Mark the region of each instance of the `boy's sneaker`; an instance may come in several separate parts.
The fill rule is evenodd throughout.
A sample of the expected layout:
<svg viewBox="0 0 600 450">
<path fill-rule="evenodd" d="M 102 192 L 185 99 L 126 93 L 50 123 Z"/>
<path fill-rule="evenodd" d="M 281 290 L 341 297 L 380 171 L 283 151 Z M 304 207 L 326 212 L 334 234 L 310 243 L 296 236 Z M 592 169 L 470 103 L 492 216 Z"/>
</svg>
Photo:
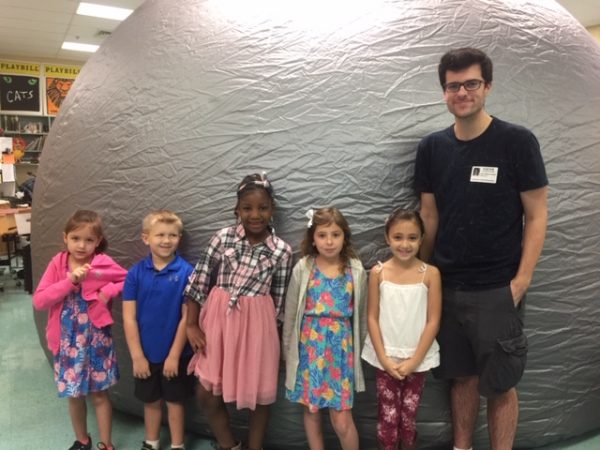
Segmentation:
<svg viewBox="0 0 600 450">
<path fill-rule="evenodd" d="M 88 442 L 87 444 L 83 444 L 83 443 L 77 440 L 73 443 L 73 445 L 68 449 L 71 450 L 91 450 L 92 446 L 92 441 L 90 436 L 88 434 Z"/>
<path fill-rule="evenodd" d="M 145 441 L 143 441 L 142 445 L 141 450 L 158 450 L 151 445 Z"/>
</svg>

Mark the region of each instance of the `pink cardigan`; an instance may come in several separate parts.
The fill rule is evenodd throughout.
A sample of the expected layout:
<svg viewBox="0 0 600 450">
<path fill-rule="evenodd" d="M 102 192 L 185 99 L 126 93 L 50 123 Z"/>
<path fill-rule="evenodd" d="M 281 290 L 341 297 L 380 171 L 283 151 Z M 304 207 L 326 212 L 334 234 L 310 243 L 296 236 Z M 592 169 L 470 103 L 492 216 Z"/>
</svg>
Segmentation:
<svg viewBox="0 0 600 450">
<path fill-rule="evenodd" d="M 91 268 L 83 282 L 78 285 L 73 284 L 67 276 L 68 270 L 68 252 L 64 251 L 54 256 L 50 262 L 33 296 L 33 305 L 38 310 L 50 310 L 46 330 L 47 346 L 54 355 L 58 354 L 60 341 L 60 315 L 64 300 L 71 292 L 75 292 L 81 287 L 82 297 L 89 302 L 88 309 L 88 315 L 94 326 L 100 328 L 113 324 L 111 309 L 112 304 L 111 299 L 119 295 L 122 290 L 127 271 L 119 265 L 110 257 L 102 253 L 95 255 L 91 263 Z M 97 298 L 101 291 L 109 301 L 105 303 Z"/>
</svg>

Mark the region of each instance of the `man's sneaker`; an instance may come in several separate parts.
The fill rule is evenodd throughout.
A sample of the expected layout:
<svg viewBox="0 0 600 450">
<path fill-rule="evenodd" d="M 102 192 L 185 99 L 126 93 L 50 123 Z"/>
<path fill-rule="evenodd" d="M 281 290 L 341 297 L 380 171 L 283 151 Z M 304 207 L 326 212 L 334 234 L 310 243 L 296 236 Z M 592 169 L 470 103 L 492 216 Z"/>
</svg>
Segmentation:
<svg viewBox="0 0 600 450">
<path fill-rule="evenodd" d="M 91 450 L 92 446 L 92 441 L 90 436 L 88 434 L 88 442 L 87 444 L 83 444 L 83 443 L 77 440 L 73 443 L 73 445 L 68 449 L 71 450 Z"/>
<path fill-rule="evenodd" d="M 141 450 L 157 450 L 148 443 L 145 441 L 143 441 L 142 445 Z"/>
</svg>

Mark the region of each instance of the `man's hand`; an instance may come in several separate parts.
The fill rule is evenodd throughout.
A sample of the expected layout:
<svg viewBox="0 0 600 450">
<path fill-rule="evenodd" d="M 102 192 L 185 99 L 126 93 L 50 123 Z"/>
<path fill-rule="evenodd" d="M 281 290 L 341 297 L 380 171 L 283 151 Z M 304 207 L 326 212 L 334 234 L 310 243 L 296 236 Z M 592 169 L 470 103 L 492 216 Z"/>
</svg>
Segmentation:
<svg viewBox="0 0 600 450">
<path fill-rule="evenodd" d="M 520 303 L 529 287 L 530 281 L 517 277 L 516 277 L 511 280 L 510 285 L 513 301 L 516 307 Z"/>
</svg>

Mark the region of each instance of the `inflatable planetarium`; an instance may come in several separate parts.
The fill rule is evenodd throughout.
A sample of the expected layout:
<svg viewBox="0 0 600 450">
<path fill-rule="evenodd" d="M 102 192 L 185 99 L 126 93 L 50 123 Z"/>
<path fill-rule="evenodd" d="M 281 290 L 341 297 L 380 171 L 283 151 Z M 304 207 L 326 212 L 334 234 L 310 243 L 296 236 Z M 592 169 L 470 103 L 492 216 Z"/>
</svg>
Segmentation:
<svg viewBox="0 0 600 450">
<path fill-rule="evenodd" d="M 111 255 L 127 268 L 148 251 L 140 239 L 141 218 L 152 209 L 167 208 L 180 213 L 186 225 L 181 254 L 194 263 L 214 231 L 233 222 L 237 183 L 247 174 L 265 170 L 274 185 L 277 203 L 275 226 L 277 233 L 293 246 L 297 256 L 308 207 L 335 205 L 347 216 L 363 263 L 368 268 L 384 256 L 383 221 L 393 207 L 418 205 L 411 185 L 416 146 L 422 136 L 450 125 L 454 119 L 446 109 L 436 73 L 440 56 L 450 48 L 472 46 L 486 50 L 495 64 L 494 83 L 486 108 L 493 115 L 529 127 L 539 139 L 550 182 L 548 236 L 527 300 L 525 323 L 530 345 L 528 365 L 519 389 L 521 409 L 516 447 L 536 447 L 600 428 L 600 122 L 600 47 L 559 4 L 545 0 L 252 0 L 148 0 L 118 28 L 82 70 L 56 120 L 44 148 L 33 205 L 33 257 L 36 282 L 52 256 L 62 248 L 62 226 L 76 208 L 96 209 L 103 217 Z M 419 414 L 420 441 L 425 448 L 452 442 L 447 385 L 429 376 Z M 265 446 L 272 449 L 307 449 L 300 407 L 284 399 L 282 382 L 279 401 L 274 405 Z M 117 409 L 141 415 L 142 406 L 133 396 L 131 366 L 121 324 L 121 303 L 116 301 L 114 329 L 122 377 L 111 393 Z M 374 446 L 376 414 L 373 373 L 367 369 L 367 392 L 357 396 L 354 412 L 364 448 Z M 191 405 L 188 429 L 208 436 L 209 431 L 203 412 Z M 483 402 L 474 446 L 488 446 Z M 234 426 L 243 434 L 247 414 L 232 409 Z M 46 313 L 34 314 L 42 341 Z M 334 433 L 327 427 L 327 448 L 338 448 Z"/>
</svg>

